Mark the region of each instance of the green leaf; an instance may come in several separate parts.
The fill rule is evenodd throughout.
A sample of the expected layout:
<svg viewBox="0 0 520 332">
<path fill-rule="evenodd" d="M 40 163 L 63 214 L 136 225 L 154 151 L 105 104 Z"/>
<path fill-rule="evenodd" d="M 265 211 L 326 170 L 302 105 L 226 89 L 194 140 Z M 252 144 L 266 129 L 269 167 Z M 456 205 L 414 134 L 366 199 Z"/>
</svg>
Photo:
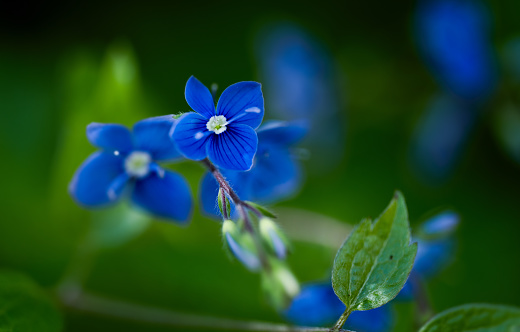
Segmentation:
<svg viewBox="0 0 520 332">
<path fill-rule="evenodd" d="M 410 246 L 410 232 L 406 205 L 402 194 L 397 192 L 387 208 L 374 223 L 367 219 L 363 221 L 350 235 L 339 250 L 334 261 L 332 282 L 335 293 L 346 306 L 348 312 L 359 310 L 370 310 L 381 306 L 393 299 L 403 287 L 412 268 L 417 248 L 415 243 Z"/>
<path fill-rule="evenodd" d="M 259 211 L 265 216 L 271 218 L 276 219 L 277 217 L 277 215 L 265 207 L 256 203 L 250 201 L 246 201 L 246 203 Z"/>
<path fill-rule="evenodd" d="M 63 320 L 61 314 L 56 308 L 45 292 L 38 287 L 33 281 L 23 274 L 12 271 L 0 270 L 0 332 L 29 332 L 33 331 L 44 332 L 57 332 L 62 330 L 63 324 Z"/>
<path fill-rule="evenodd" d="M 467 331 L 492 332 L 515 332 L 520 331 L 520 309 L 514 307 L 486 304 L 467 304 L 447 310 L 435 316 L 420 329 L 420 332 L 463 332 Z"/>
</svg>

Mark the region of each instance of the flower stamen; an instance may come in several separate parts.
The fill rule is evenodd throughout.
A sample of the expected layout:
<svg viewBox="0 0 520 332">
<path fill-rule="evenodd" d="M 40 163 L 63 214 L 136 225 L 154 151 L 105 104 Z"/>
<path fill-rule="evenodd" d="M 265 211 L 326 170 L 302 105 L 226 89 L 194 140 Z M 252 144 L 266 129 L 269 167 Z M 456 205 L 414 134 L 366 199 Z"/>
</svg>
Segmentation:
<svg viewBox="0 0 520 332">
<path fill-rule="evenodd" d="M 217 115 L 219 116 L 212 116 L 209 120 L 206 125 L 206 127 L 209 131 L 213 131 L 214 133 L 219 134 L 223 133 L 227 129 L 226 125 L 228 124 L 226 117 L 222 115 Z"/>
</svg>

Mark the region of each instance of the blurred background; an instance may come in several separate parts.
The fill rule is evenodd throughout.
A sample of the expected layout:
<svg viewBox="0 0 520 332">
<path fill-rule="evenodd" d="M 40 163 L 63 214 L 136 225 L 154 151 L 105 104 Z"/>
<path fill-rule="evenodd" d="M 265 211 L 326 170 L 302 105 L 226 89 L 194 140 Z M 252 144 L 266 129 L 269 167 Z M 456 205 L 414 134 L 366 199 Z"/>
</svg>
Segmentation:
<svg viewBox="0 0 520 332">
<path fill-rule="evenodd" d="M 66 188 L 76 168 L 94 149 L 85 138 L 85 126 L 91 122 L 121 123 L 130 126 L 141 118 L 190 111 L 184 99 L 184 85 L 191 74 L 207 85 L 217 82 L 220 91 L 237 81 L 254 80 L 262 82 L 266 106 L 266 119 L 305 120 L 312 126 L 307 137 L 294 152 L 304 169 L 299 192 L 272 206 L 284 216 L 288 232 L 298 233 L 300 218 L 323 232 L 319 242 L 297 237 L 289 262 L 300 282 L 327 280 L 338 243 L 337 238 L 327 240 L 331 225 L 354 225 L 364 217 L 377 217 L 398 188 L 407 199 L 412 228 L 438 208 L 451 208 L 462 217 L 452 264 L 428 281 L 427 288 L 435 312 L 467 302 L 489 302 L 520 306 L 520 240 L 520 2 L 513 0 L 459 1 L 455 0 L 376 2 L 322 0 L 284 3 L 277 1 L 249 2 L 135 2 L 1 1 L 0 6 L 0 169 L 0 268 L 22 271 L 46 289 L 55 287 L 71 267 L 79 264 L 85 288 L 94 293 L 140 304 L 188 312 L 243 319 L 284 321 L 263 299 L 258 278 L 223 253 L 219 223 L 201 214 L 197 206 L 189 228 L 165 222 L 137 222 L 123 237 L 107 236 L 100 252 L 85 259 L 85 241 L 93 224 L 110 217 L 110 211 L 90 212 L 75 205 Z M 65 331 L 169 331 L 171 327 L 114 319 L 65 309 Z M 187 177 L 196 198 L 203 170 L 197 163 L 187 161 L 170 166 Z M 395 331 L 413 330 L 407 302 L 398 306 Z"/>
</svg>

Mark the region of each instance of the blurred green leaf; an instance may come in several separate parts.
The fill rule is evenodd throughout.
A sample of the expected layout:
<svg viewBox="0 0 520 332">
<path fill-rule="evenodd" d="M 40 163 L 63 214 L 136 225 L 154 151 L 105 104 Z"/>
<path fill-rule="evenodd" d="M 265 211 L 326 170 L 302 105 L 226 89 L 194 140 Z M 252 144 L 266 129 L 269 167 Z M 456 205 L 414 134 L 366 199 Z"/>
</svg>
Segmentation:
<svg viewBox="0 0 520 332">
<path fill-rule="evenodd" d="M 14 271 L 0 270 L 0 331 L 5 332 L 30 332 L 34 331 L 43 332 L 56 332 L 62 330 L 63 322 L 61 314 L 54 305 L 52 301 L 48 298 L 46 293 L 41 290 L 37 284 L 23 274 Z"/>
<path fill-rule="evenodd" d="M 399 292 L 405 283 L 412 268 L 417 248 L 416 244 L 410 245 L 410 233 L 407 210 L 404 198 L 401 193 L 397 192 L 394 198 L 386 209 L 373 225 L 369 219 L 365 219 L 351 234 L 338 251 L 334 263 L 332 280 L 334 291 L 350 312 L 357 310 L 370 310 L 381 306 L 393 299 Z"/>
<path fill-rule="evenodd" d="M 438 331 L 447 332 L 460 332 L 471 331 L 492 332 L 520 331 L 520 308 L 506 306 L 485 304 L 467 304 L 447 310 L 435 316 L 420 329 L 420 332 L 434 332 Z"/>
</svg>

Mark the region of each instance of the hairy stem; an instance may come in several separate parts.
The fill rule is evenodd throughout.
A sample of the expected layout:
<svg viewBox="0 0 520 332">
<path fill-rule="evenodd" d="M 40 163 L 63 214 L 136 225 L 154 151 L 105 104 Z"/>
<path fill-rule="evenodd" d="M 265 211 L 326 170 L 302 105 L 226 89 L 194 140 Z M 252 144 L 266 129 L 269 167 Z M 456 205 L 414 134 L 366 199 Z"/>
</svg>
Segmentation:
<svg viewBox="0 0 520 332">
<path fill-rule="evenodd" d="M 342 328 L 349 316 L 351 312 L 348 308 L 342 315 L 334 326 L 331 331 L 334 332 L 344 331 Z"/>
<path fill-rule="evenodd" d="M 74 301 L 66 304 L 68 308 L 78 311 L 125 319 L 140 322 L 144 322 L 184 328 L 230 331 L 282 332 L 330 332 L 330 328 L 302 327 L 266 322 L 238 320 L 178 312 L 165 309 L 115 300 L 86 293 L 84 293 Z M 337 332 L 350 332 L 341 329 Z"/>
</svg>

